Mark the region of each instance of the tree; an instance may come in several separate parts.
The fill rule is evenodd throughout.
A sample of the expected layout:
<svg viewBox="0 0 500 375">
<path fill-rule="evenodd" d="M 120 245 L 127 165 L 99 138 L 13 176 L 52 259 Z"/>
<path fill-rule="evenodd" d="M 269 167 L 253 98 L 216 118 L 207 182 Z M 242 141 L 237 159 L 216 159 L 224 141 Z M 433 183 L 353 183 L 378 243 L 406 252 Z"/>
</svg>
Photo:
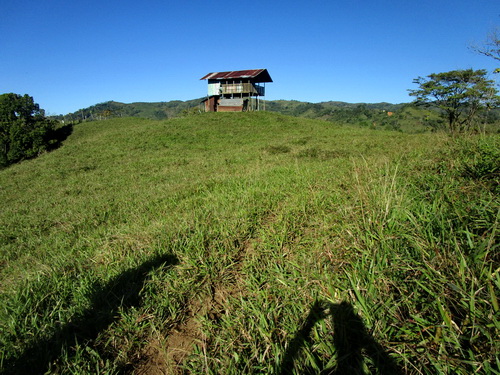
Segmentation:
<svg viewBox="0 0 500 375">
<path fill-rule="evenodd" d="M 441 111 L 443 117 L 447 120 L 449 130 L 453 133 L 469 130 L 471 129 L 475 118 L 480 111 L 487 108 L 493 108 L 499 105 L 500 101 L 494 86 L 494 81 L 486 78 L 487 73 L 486 70 L 478 70 L 469 69 L 465 70 L 457 70 L 441 73 L 435 73 L 431 74 L 426 77 L 419 77 L 413 81 L 420 86 L 417 90 L 409 90 L 411 96 L 416 96 L 415 104 L 420 104 L 437 106 Z"/>
<path fill-rule="evenodd" d="M 498 30 L 494 30 L 487 36 L 486 40 L 482 47 L 472 46 L 471 48 L 478 53 L 492 58 L 500 62 L 500 36 Z M 500 73 L 500 68 L 496 68 L 494 72 L 496 73 Z"/>
<path fill-rule="evenodd" d="M 0 168 L 18 161 L 36 156 L 47 149 L 52 142 L 52 137 L 54 134 L 55 123 L 45 117 L 44 112 L 34 101 L 32 97 L 27 94 L 23 96 L 12 93 L 9 93 L 0 95 Z"/>
</svg>

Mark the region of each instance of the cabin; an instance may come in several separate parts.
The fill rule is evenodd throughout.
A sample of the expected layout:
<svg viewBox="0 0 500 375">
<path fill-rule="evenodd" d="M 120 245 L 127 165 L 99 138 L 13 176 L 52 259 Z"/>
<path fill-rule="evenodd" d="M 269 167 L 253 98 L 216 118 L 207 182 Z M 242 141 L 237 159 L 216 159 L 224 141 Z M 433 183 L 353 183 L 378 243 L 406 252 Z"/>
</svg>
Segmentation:
<svg viewBox="0 0 500 375">
<path fill-rule="evenodd" d="M 203 80 L 208 80 L 208 93 L 206 98 L 202 101 L 206 112 L 236 112 L 260 110 L 262 105 L 260 98 L 265 96 L 265 83 L 273 82 L 267 70 L 268 69 L 257 69 L 255 70 L 247 70 L 209 73 L 200 79 Z"/>
</svg>

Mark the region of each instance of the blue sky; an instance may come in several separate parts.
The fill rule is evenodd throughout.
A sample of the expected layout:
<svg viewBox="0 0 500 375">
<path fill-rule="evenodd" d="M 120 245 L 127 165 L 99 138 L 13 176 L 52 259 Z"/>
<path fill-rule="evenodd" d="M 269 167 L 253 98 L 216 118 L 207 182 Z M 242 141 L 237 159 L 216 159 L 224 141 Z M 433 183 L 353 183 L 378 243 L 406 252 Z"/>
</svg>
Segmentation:
<svg viewBox="0 0 500 375">
<path fill-rule="evenodd" d="M 92 0 L 0 0 L 0 93 L 12 92 L 31 95 L 49 114 L 65 114 L 101 102 L 112 100 L 129 103 L 138 101 L 149 102 L 196 99 L 206 95 L 206 81 L 198 80 L 208 72 L 267 68 L 274 82 L 266 85 L 267 100 L 284 99 L 317 102 L 333 100 L 351 102 L 409 102 L 408 89 L 416 87 L 411 81 L 416 77 L 450 70 L 471 68 L 492 70 L 499 65 L 492 59 L 474 54 L 467 46 L 482 43 L 490 30 L 500 26 L 500 1 L 445 0 L 393 1 L 386 0 L 302 1 L 244 1 Z"/>
</svg>

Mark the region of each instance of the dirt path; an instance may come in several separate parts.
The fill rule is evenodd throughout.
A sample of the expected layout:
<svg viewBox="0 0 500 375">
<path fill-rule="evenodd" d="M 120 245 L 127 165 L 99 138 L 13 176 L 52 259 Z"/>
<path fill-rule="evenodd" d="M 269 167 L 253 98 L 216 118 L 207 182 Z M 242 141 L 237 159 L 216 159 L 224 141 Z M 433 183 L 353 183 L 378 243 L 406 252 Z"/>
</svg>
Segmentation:
<svg viewBox="0 0 500 375">
<path fill-rule="evenodd" d="M 245 258 L 251 257 L 255 250 L 254 245 L 258 240 L 254 239 L 249 239 L 239 246 L 239 250 L 234 258 L 234 262 L 229 272 L 233 273 L 230 283 L 224 284 L 220 283 L 211 285 L 209 293 L 205 295 L 201 294 L 194 297 L 186 304 L 186 308 L 182 318 L 165 336 L 159 335 L 150 342 L 142 352 L 142 360 L 136 368 L 134 374 L 142 375 L 181 374 L 183 361 L 192 353 L 195 344 L 205 353 L 208 343 L 202 331 L 202 320 L 208 319 L 216 323 L 225 312 L 230 298 L 244 295 L 244 276 L 241 272 Z"/>
</svg>

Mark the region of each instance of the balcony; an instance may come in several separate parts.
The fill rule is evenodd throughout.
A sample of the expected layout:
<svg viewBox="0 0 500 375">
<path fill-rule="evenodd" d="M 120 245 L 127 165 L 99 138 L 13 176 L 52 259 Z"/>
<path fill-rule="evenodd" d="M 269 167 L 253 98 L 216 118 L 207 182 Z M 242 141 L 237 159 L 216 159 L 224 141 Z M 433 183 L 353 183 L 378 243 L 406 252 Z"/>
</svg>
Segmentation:
<svg viewBox="0 0 500 375">
<path fill-rule="evenodd" d="M 221 84 L 220 89 L 220 93 L 224 95 L 225 94 L 249 94 L 253 96 L 265 96 L 265 87 L 261 86 L 251 83 L 232 83 L 230 84 Z"/>
</svg>

